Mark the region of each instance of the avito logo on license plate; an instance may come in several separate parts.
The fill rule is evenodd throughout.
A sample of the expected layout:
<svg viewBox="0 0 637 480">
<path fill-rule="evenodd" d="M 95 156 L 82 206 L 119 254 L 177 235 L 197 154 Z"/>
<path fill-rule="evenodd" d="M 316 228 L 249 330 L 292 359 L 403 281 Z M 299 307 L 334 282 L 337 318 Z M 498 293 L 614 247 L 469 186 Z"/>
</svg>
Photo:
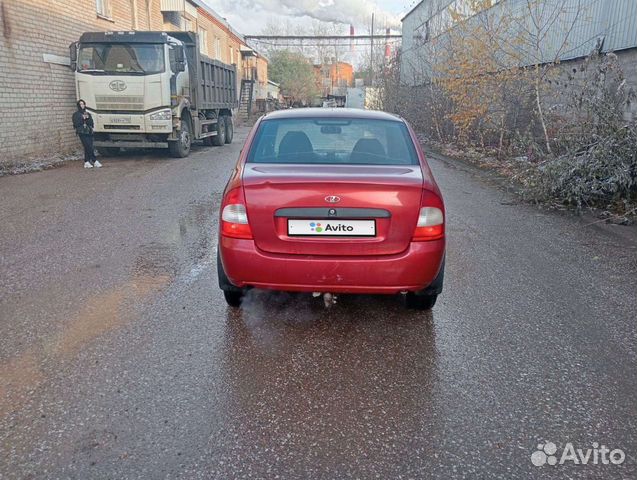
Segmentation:
<svg viewBox="0 0 637 480">
<path fill-rule="evenodd" d="M 332 220 L 328 219 L 314 220 L 302 220 L 288 219 L 288 235 L 291 236 L 357 236 L 372 237 L 376 235 L 376 226 L 374 220 Z"/>
</svg>

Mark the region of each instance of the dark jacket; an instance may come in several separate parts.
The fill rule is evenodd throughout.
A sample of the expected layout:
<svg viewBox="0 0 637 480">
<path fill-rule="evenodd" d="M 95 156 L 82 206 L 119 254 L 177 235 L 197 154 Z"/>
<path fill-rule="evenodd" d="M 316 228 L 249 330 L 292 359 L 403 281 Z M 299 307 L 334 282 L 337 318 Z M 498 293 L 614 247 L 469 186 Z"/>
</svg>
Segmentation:
<svg viewBox="0 0 637 480">
<path fill-rule="evenodd" d="M 88 111 L 81 109 L 78 101 L 77 110 L 72 117 L 73 126 L 75 130 L 77 135 L 92 135 L 93 133 L 94 123 L 92 117 Z M 87 118 L 83 118 L 83 114 L 87 114 Z"/>
</svg>

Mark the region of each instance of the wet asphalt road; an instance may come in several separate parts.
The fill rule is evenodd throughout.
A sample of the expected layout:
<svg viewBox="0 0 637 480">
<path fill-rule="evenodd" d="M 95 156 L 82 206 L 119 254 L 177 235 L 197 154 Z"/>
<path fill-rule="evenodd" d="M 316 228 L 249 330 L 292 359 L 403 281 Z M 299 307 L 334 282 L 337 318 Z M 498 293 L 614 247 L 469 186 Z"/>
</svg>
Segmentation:
<svg viewBox="0 0 637 480">
<path fill-rule="evenodd" d="M 189 158 L 179 160 L 142 155 L 106 160 L 104 169 L 84 171 L 78 163 L 44 172 L 0 179 L 0 478 L 147 479 L 173 478 L 268 479 L 635 478 L 637 443 L 637 346 L 635 328 L 637 305 L 637 246 L 624 227 L 585 226 L 585 221 L 520 204 L 485 175 L 439 158 L 430 161 L 447 201 L 449 238 L 445 290 L 431 314 L 403 310 L 399 297 L 341 296 L 336 306 L 326 311 L 320 299 L 283 293 L 251 292 L 242 311 L 229 309 L 215 283 L 216 219 L 221 193 L 247 131 L 239 129 L 233 145 L 220 148 L 199 147 Z M 626 452 L 623 465 L 581 465 L 533 466 L 530 455 L 545 441 L 587 449 L 595 442 Z"/>
</svg>

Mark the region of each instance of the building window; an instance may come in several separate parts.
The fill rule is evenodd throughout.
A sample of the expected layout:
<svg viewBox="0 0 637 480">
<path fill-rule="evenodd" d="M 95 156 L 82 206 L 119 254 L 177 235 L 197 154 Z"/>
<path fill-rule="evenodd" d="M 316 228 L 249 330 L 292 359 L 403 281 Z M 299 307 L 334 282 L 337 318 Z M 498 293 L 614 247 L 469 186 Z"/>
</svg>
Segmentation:
<svg viewBox="0 0 637 480">
<path fill-rule="evenodd" d="M 234 58 L 234 50 L 232 46 L 230 46 L 230 48 L 229 63 L 231 63 L 232 65 Z"/>
<path fill-rule="evenodd" d="M 221 60 L 221 47 L 220 40 L 219 38 L 215 38 L 215 57 L 217 60 Z"/>
<path fill-rule="evenodd" d="M 182 30 L 187 32 L 191 32 L 194 31 L 193 28 L 193 22 L 189 19 L 185 17 L 182 17 Z"/>
<path fill-rule="evenodd" d="M 199 40 L 199 44 L 201 52 L 207 55 L 208 53 L 208 48 L 207 31 L 204 27 L 199 27 L 198 32 Z"/>
<path fill-rule="evenodd" d="M 100 16 L 107 18 L 111 18 L 112 17 L 111 8 L 111 0 L 96 0 L 96 13 Z"/>
</svg>

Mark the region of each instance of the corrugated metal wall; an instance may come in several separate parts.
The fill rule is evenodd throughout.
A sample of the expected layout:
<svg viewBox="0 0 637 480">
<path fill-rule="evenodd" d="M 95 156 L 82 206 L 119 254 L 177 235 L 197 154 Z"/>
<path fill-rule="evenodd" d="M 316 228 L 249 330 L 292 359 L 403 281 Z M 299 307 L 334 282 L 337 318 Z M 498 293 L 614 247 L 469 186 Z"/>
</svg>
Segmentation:
<svg viewBox="0 0 637 480">
<path fill-rule="evenodd" d="M 604 26 L 607 30 L 608 34 L 607 45 L 605 42 L 605 50 L 610 50 L 608 51 L 630 48 L 637 46 L 637 0 L 615 0 L 611 2 L 601 2 L 604 6 L 607 18 Z M 609 3 L 614 4 L 611 9 L 605 5 Z"/>
<path fill-rule="evenodd" d="M 486 15 L 497 18 L 514 18 L 518 26 L 510 32 L 511 36 L 523 35 L 525 40 L 520 48 L 524 64 L 531 64 L 573 59 L 586 56 L 603 40 L 602 51 L 607 52 L 637 47 L 637 0 L 500 0 L 491 8 L 474 16 L 469 22 L 477 22 Z M 422 57 L 424 52 L 430 53 L 432 39 L 444 49 L 444 34 L 434 40 L 427 32 L 427 24 L 434 22 L 438 13 L 455 2 L 449 0 L 424 0 L 403 19 L 403 46 L 402 69 L 403 80 L 409 83 L 419 83 L 418 79 L 427 68 L 427 59 Z M 538 49 L 532 46 L 536 39 L 540 40 Z"/>
<path fill-rule="evenodd" d="M 532 18 L 540 19 L 540 34 L 543 39 L 541 47 L 543 58 L 538 59 L 543 62 L 550 62 L 556 59 L 567 60 L 589 55 L 599 40 L 603 40 L 603 51 L 606 52 L 637 47 L 637 0 L 546 0 L 533 2 L 533 15 L 529 15 L 527 0 L 506 0 L 492 8 L 494 14 L 507 15 L 512 14 L 520 18 L 526 19 L 525 29 L 531 33 L 539 30 L 532 24 Z M 534 63 L 536 59 L 530 58 L 528 63 Z"/>
</svg>

